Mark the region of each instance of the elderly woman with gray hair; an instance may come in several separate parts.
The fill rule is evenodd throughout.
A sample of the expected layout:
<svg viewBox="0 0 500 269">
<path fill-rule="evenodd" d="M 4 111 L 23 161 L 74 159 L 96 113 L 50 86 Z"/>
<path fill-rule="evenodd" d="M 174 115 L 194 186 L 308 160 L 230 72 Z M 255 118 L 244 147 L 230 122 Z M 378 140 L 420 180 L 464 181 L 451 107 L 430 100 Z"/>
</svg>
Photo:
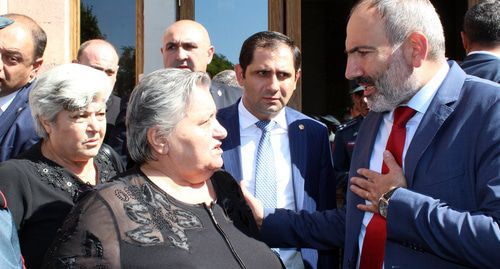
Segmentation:
<svg viewBox="0 0 500 269">
<path fill-rule="evenodd" d="M 28 268 L 40 268 L 44 255 L 54 238 L 58 229 L 73 206 L 78 194 L 84 189 L 108 180 L 124 168 L 109 148 L 101 148 L 106 126 L 106 102 L 111 90 L 109 81 L 105 74 L 89 67 L 77 64 L 66 64 L 55 67 L 39 77 L 30 93 L 29 100 L 38 135 L 42 138 L 40 142 L 16 158 L 0 163 L 0 188 L 4 193 L 18 231 L 22 253 Z"/>
<path fill-rule="evenodd" d="M 154 72 L 144 77 L 132 93 L 127 112 L 127 124 L 128 146 L 131 157 L 137 164 L 134 168 L 118 176 L 112 183 L 103 185 L 83 196 L 69 215 L 47 257 L 47 268 L 281 268 L 281 261 L 266 245 L 250 237 L 257 233 L 255 221 L 234 178 L 220 169 L 223 163 L 222 158 L 221 141 L 228 134 L 216 119 L 216 108 L 209 91 L 210 79 L 205 73 L 176 69 L 162 69 Z"/>
</svg>

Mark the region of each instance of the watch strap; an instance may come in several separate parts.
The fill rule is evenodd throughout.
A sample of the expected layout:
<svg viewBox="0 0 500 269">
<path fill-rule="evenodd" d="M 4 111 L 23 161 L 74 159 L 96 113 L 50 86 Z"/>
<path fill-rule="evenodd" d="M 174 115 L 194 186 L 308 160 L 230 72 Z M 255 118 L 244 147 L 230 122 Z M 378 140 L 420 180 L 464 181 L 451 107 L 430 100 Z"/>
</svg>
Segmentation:
<svg viewBox="0 0 500 269">
<path fill-rule="evenodd" d="M 398 187 L 396 187 L 392 189 L 385 193 L 384 193 L 382 197 L 388 201 L 396 190 L 400 188 Z"/>
</svg>

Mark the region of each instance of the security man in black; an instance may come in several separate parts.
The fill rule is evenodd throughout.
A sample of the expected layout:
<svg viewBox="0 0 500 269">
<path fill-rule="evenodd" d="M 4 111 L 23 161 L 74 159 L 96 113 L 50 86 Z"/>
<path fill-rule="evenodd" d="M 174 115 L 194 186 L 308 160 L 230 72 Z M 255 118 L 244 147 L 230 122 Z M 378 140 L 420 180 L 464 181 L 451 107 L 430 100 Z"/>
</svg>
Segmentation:
<svg viewBox="0 0 500 269">
<path fill-rule="evenodd" d="M 364 88 L 360 86 L 351 91 L 351 96 L 353 104 L 351 112 L 355 118 L 339 126 L 335 135 L 333 150 L 333 160 L 335 176 L 337 181 L 337 206 L 339 207 L 345 205 L 345 197 L 348 184 L 348 177 L 352 154 L 356 142 L 358 131 L 364 118 L 369 112 L 366 102 L 363 95 L 364 91 Z"/>
</svg>

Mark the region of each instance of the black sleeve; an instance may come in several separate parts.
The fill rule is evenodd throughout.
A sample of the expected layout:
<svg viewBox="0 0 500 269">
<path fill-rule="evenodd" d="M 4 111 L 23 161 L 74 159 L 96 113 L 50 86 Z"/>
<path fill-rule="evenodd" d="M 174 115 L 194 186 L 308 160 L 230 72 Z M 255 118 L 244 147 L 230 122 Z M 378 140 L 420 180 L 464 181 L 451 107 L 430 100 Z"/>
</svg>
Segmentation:
<svg viewBox="0 0 500 269">
<path fill-rule="evenodd" d="M 120 257 L 119 238 L 113 215 L 107 204 L 98 193 L 97 191 L 91 191 L 84 194 L 69 214 L 58 232 L 57 236 L 45 257 L 43 268 L 120 268 Z"/>
<path fill-rule="evenodd" d="M 0 188 L 5 196 L 7 204 L 11 212 L 14 221 L 18 230 L 20 230 L 24 223 L 28 209 L 31 208 L 32 202 L 32 194 L 29 182 L 29 171 L 26 170 L 18 160 L 10 160 L 0 164 Z"/>
<path fill-rule="evenodd" d="M 101 146 L 100 152 L 106 156 L 111 162 L 113 166 L 113 168 L 116 172 L 116 174 L 118 174 L 124 171 L 125 171 L 125 166 L 120 156 L 115 150 L 108 145 L 103 143 Z"/>
<path fill-rule="evenodd" d="M 224 210 L 228 216 L 233 222 L 236 228 L 248 236 L 258 239 L 258 229 L 250 207 L 247 204 L 239 186 L 235 179 L 228 173 L 222 170 L 216 172 L 212 177 L 212 181 L 217 197 L 217 202 Z"/>
<path fill-rule="evenodd" d="M 336 180 L 337 188 L 344 197 L 341 198 L 345 200 L 346 189 L 348 185 L 348 179 L 350 164 L 350 158 L 347 153 L 345 137 L 346 133 L 342 130 L 335 135 L 334 144 L 332 156 L 334 169 L 334 176 Z"/>
</svg>

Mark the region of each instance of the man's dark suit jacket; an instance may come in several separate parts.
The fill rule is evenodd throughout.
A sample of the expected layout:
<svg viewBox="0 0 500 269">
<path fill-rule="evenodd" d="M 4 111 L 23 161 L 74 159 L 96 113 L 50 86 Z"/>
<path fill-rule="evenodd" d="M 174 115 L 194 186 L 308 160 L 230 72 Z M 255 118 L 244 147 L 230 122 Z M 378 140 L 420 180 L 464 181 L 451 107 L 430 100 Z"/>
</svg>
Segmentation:
<svg viewBox="0 0 500 269">
<path fill-rule="evenodd" d="M 14 99 L 5 112 L 0 115 L 0 162 L 7 160 L 30 148 L 34 144 L 38 142 L 39 138 L 36 132 L 28 101 L 29 93 L 34 83 L 29 83 L 21 88 Z"/>
<path fill-rule="evenodd" d="M 327 126 L 303 114 L 285 106 L 290 147 L 291 169 L 295 199 L 295 206 L 297 210 L 305 210 L 309 212 L 320 210 L 331 209 L 336 207 L 335 187 L 336 185 L 333 173 Z M 222 142 L 224 169 L 240 182 L 242 178 L 241 161 L 241 145 L 238 107 L 239 101 L 234 104 L 221 110 L 217 113 L 217 119 L 228 130 L 228 135 Z M 302 248 L 301 252 L 306 268 L 335 268 L 337 261 L 333 251 L 324 251 L 319 253 L 319 258 L 316 250 Z"/>
<path fill-rule="evenodd" d="M 116 121 L 121 109 L 121 98 L 113 94 L 111 94 L 106 104 L 106 117 L 107 125 L 115 126 Z"/>
<path fill-rule="evenodd" d="M 408 187 L 396 190 L 390 199 L 387 220 L 387 241 L 385 247 L 384 268 L 500 268 L 500 153 L 500 84 L 468 75 L 454 62 L 450 62 L 450 70 L 431 102 L 418 127 L 405 156 L 405 175 Z M 290 246 L 306 246 L 321 249 L 327 249 L 333 246 L 344 246 L 344 268 L 355 268 L 358 257 L 358 239 L 364 212 L 356 208 L 356 204 L 364 204 L 365 200 L 348 190 L 346 209 L 309 214 L 305 211 L 300 214 L 280 209 L 265 219 L 261 231 L 266 243 L 273 247 Z M 358 139 L 351 162 L 350 177 L 355 176 L 357 169 L 369 167 L 370 158 L 381 121 L 384 113 L 370 112 L 363 122 L 358 135 Z"/>
<path fill-rule="evenodd" d="M 461 68 L 468 74 L 500 83 L 500 59 L 492 55 L 487 54 L 483 53 L 474 53 L 465 57 L 463 61 L 460 64 Z"/>
<path fill-rule="evenodd" d="M 214 100 L 217 109 L 220 109 L 236 103 L 242 95 L 242 89 L 237 87 L 230 86 L 216 82 L 212 82 L 210 89 L 210 92 Z"/>
</svg>

